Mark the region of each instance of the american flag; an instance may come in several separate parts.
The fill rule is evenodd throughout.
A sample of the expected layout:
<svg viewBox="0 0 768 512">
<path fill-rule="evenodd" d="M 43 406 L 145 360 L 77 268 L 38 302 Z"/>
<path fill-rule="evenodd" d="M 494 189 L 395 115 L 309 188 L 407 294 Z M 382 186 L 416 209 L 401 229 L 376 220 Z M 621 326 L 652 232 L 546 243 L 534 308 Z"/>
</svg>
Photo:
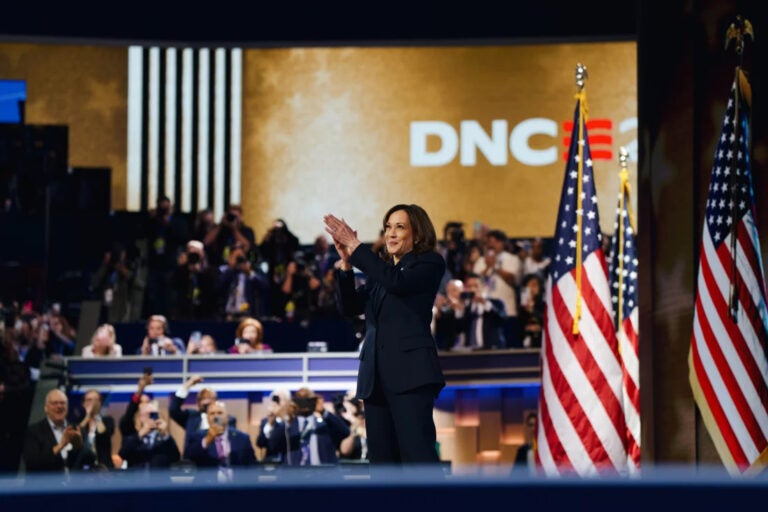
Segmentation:
<svg viewBox="0 0 768 512">
<path fill-rule="evenodd" d="M 611 245 L 609 264 L 610 284 L 614 323 L 619 345 L 619 352 L 624 372 L 623 397 L 627 441 L 628 471 L 633 474 L 639 473 L 640 463 L 640 388 L 639 373 L 638 302 L 637 276 L 638 264 L 635 236 L 630 206 L 629 172 L 624 166 L 620 173 L 621 184 Z"/>
<path fill-rule="evenodd" d="M 555 234 L 556 249 L 545 291 L 546 305 L 542 352 L 542 386 L 539 401 L 539 429 L 537 435 L 536 461 L 545 475 L 590 475 L 626 473 L 625 421 L 623 413 L 622 372 L 616 335 L 612 322 L 609 283 L 600 227 L 596 192 L 586 126 L 585 92 L 583 88 L 578 97 Z"/>
<path fill-rule="evenodd" d="M 738 475 L 764 467 L 768 449 L 768 365 L 766 361 L 766 343 L 768 339 L 768 316 L 763 268 L 757 227 L 750 167 L 749 140 L 748 82 L 740 70 L 732 86 L 712 169 L 701 242 L 693 328 L 689 358 L 689 379 L 694 397 L 703 421 L 724 465 L 731 474 Z"/>
</svg>

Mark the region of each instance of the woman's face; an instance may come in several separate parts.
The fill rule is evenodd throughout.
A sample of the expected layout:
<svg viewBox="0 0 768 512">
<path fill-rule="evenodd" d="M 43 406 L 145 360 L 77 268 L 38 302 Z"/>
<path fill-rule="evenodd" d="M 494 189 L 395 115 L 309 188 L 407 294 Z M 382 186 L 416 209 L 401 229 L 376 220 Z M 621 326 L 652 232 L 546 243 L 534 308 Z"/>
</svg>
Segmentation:
<svg viewBox="0 0 768 512">
<path fill-rule="evenodd" d="M 410 220 L 407 214 L 404 210 L 398 210 L 391 213 L 386 223 L 384 237 L 388 253 L 393 256 L 396 263 L 406 254 L 412 251 L 414 246 L 414 241 L 413 232 Z"/>
<path fill-rule="evenodd" d="M 94 338 L 93 341 L 94 346 L 104 349 L 108 349 L 110 347 L 112 339 L 109 333 L 101 329 Z"/>
<path fill-rule="evenodd" d="M 257 328 L 252 325 L 248 325 L 243 329 L 242 336 L 243 338 L 251 342 L 255 342 L 257 338 L 258 334 Z"/>
</svg>

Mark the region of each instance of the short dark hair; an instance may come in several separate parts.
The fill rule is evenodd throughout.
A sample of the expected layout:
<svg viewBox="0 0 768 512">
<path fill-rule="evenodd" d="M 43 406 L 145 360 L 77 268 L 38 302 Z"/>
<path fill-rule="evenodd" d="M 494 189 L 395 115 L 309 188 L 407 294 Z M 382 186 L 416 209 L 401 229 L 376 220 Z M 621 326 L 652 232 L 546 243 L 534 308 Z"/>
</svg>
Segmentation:
<svg viewBox="0 0 768 512">
<path fill-rule="evenodd" d="M 400 210 L 405 211 L 409 218 L 413 232 L 414 240 L 414 246 L 413 251 L 417 254 L 421 254 L 435 250 L 437 243 L 437 238 L 434 226 L 427 212 L 421 207 L 415 204 L 397 204 L 389 209 L 384 216 L 382 224 L 385 227 L 392 213 Z"/>
<path fill-rule="evenodd" d="M 495 230 L 491 230 L 487 233 L 487 237 L 494 238 L 502 242 L 502 243 L 506 243 L 507 241 L 507 236 L 505 232 L 499 229 L 493 229 Z"/>
</svg>

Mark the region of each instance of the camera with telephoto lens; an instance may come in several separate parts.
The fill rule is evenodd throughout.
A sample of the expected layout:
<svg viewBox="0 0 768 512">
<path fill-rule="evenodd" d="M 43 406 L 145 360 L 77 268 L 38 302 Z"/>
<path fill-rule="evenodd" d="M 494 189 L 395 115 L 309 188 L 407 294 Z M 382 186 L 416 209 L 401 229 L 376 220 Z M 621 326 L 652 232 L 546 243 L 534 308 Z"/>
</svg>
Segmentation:
<svg viewBox="0 0 768 512">
<path fill-rule="evenodd" d="M 195 252 L 188 252 L 187 255 L 187 259 L 188 263 L 192 264 L 196 264 L 200 262 L 201 258 L 200 254 Z"/>
<path fill-rule="evenodd" d="M 296 414 L 304 417 L 312 415 L 315 411 L 317 404 L 317 397 L 297 397 L 293 399 L 296 406 Z"/>
</svg>

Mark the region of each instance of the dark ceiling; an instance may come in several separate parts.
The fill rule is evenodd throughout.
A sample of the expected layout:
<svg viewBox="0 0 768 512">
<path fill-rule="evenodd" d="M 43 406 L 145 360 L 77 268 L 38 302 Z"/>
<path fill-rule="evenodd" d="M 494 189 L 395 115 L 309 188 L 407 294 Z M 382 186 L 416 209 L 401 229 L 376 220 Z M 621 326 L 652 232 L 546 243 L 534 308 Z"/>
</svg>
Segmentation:
<svg viewBox="0 0 768 512">
<path fill-rule="evenodd" d="M 214 42 L 250 44 L 325 44 L 359 42 L 363 44 L 413 40 L 422 42 L 474 39 L 579 39 L 634 38 L 636 34 L 636 1 L 615 1 L 559 2 L 548 0 L 532 0 L 513 2 L 413 2 L 409 4 L 360 2 L 342 7 L 330 2 L 310 2 L 238 3 L 222 1 L 189 3 L 177 8 L 159 0 L 153 3 L 115 3 L 92 9 L 77 8 L 65 3 L 41 8 L 36 2 L 7 8 L 0 18 L 0 37 L 7 40 L 53 38 L 97 39 L 105 41 L 189 42 L 193 43 Z"/>
</svg>

